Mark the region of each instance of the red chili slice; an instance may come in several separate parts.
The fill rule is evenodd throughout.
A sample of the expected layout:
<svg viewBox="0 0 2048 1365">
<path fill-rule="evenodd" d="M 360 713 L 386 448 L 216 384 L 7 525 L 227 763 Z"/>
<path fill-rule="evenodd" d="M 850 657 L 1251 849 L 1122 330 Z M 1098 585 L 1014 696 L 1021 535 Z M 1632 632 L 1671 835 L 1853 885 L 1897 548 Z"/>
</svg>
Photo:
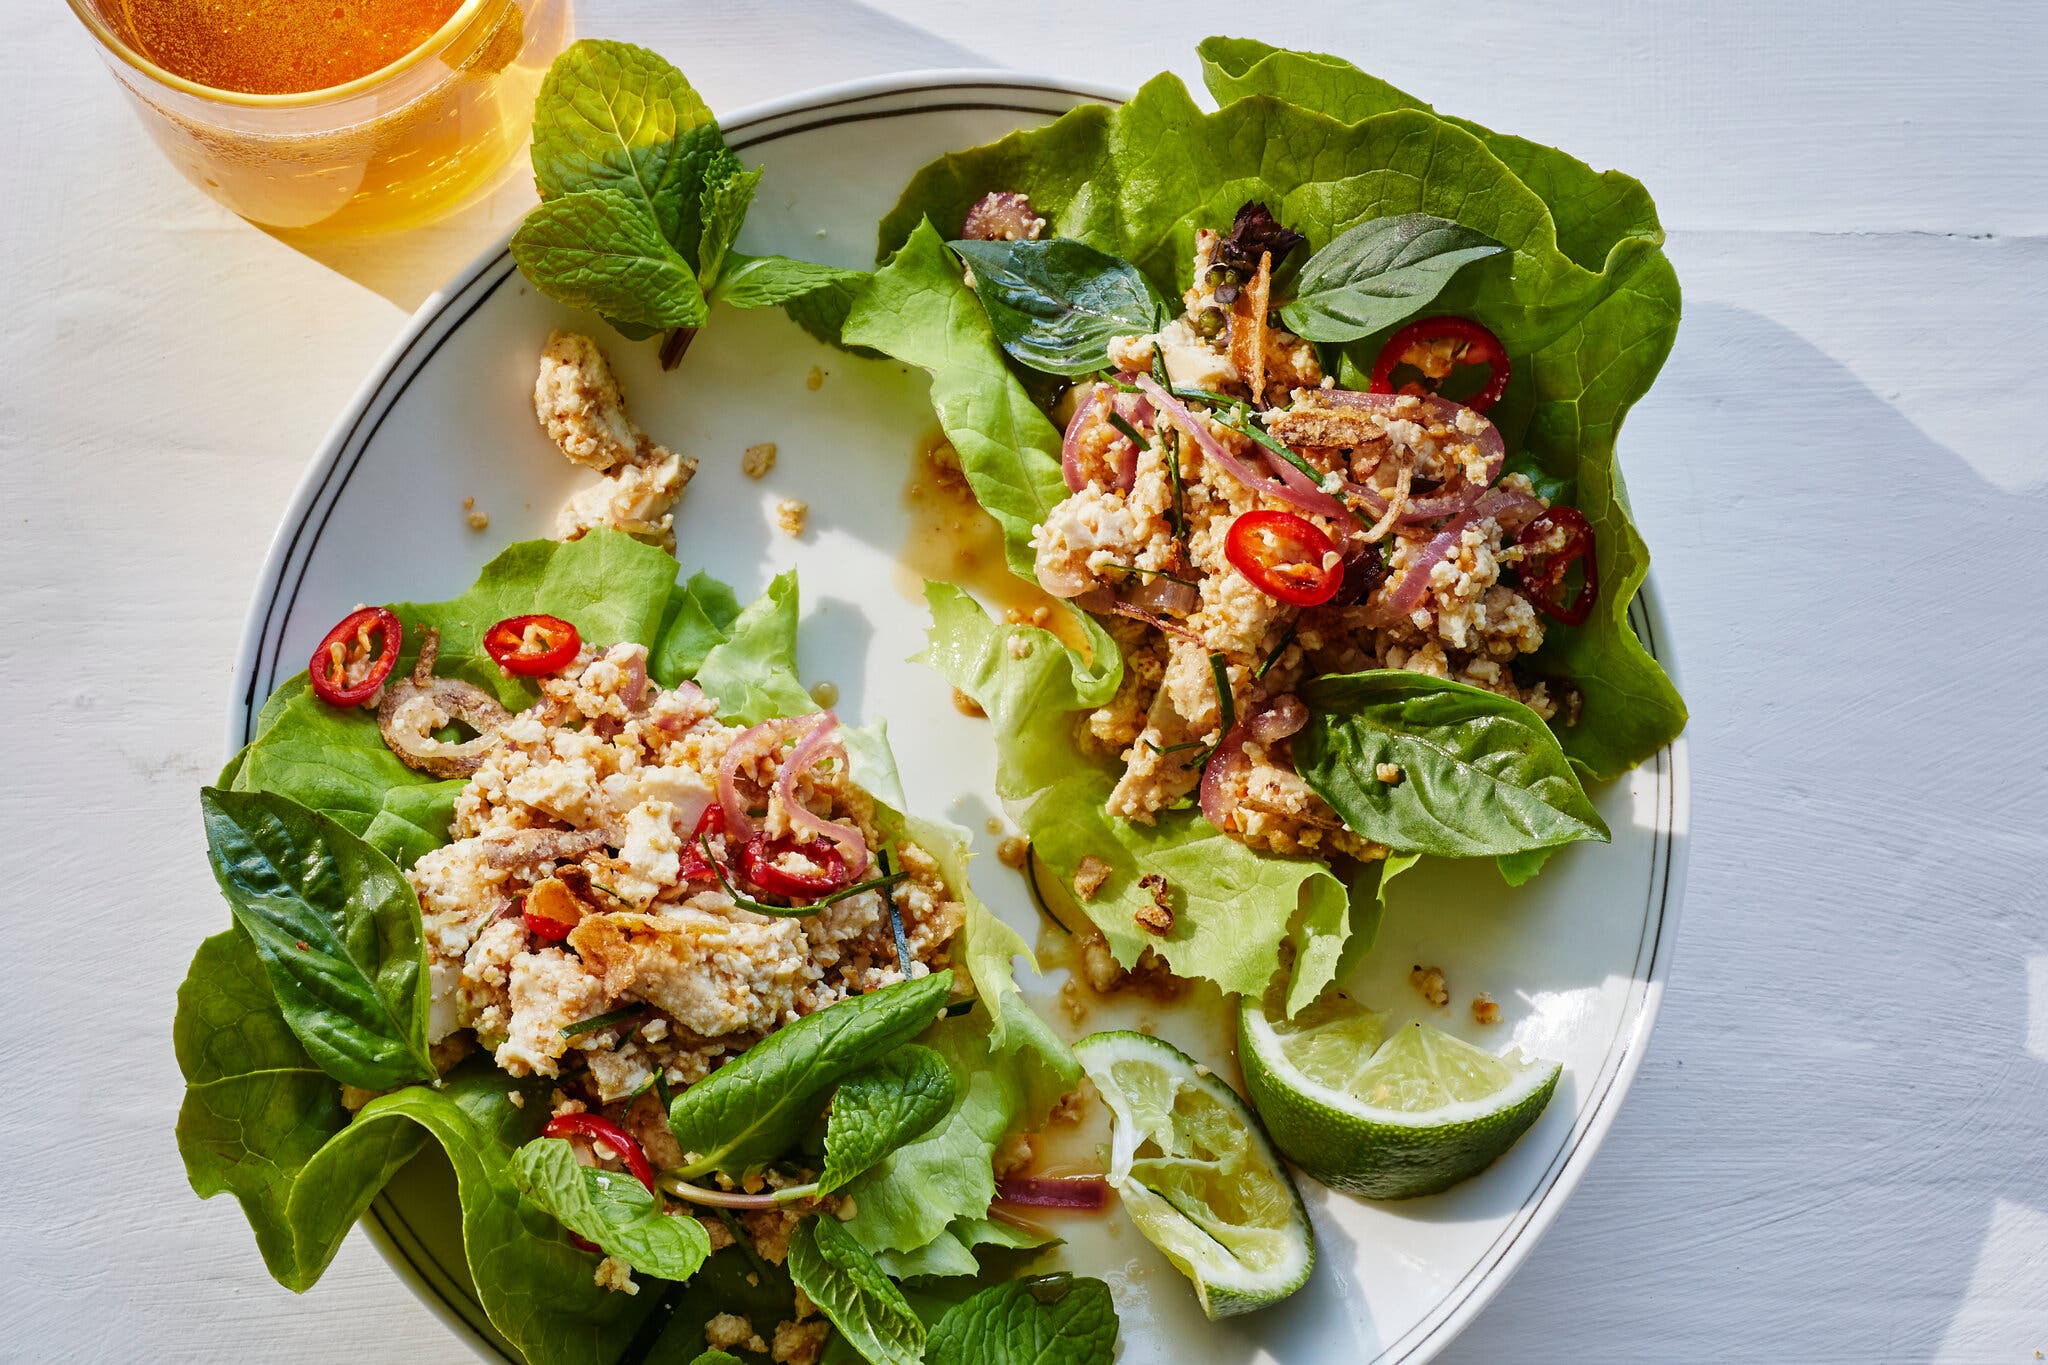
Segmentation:
<svg viewBox="0 0 2048 1365">
<path fill-rule="evenodd" d="M 362 607 L 347 615 L 330 630 L 317 647 L 309 664 L 310 684 L 317 697 L 332 705 L 343 707 L 361 705 L 371 699 L 393 671 L 401 649 L 404 628 L 395 614 L 383 607 Z M 369 655 L 371 634 L 381 636 L 376 657 L 356 681 L 348 682 L 348 667 Z"/>
<path fill-rule="evenodd" d="M 808 898 L 830 895 L 851 883 L 846 859 L 835 844 L 823 841 L 801 844 L 789 836 L 770 840 L 765 833 L 756 833 L 742 848 L 739 859 L 740 872 L 743 879 L 761 892 L 792 898 Z M 791 853 L 799 853 L 819 869 L 814 873 L 793 872 L 779 865 L 777 860 Z"/>
<path fill-rule="evenodd" d="M 711 835 L 724 836 L 728 830 L 723 806 L 714 799 L 707 805 L 694 826 L 691 836 L 680 857 L 679 875 L 683 882 L 716 881 L 716 867 L 704 851 L 704 836 Z"/>
<path fill-rule="evenodd" d="M 1322 604 L 1336 595 L 1344 580 L 1344 567 L 1331 539 L 1311 522 L 1291 513 L 1260 509 L 1242 514 L 1233 522 L 1226 535 L 1225 553 L 1232 565 L 1259 590 L 1285 604 L 1304 608 Z"/>
<path fill-rule="evenodd" d="M 542 1129 L 543 1136 L 550 1138 L 579 1138 L 589 1141 L 600 1141 L 617 1153 L 632 1174 L 652 1193 L 658 1193 L 653 1167 L 640 1143 L 613 1121 L 595 1113 L 579 1112 L 552 1117 Z"/>
<path fill-rule="evenodd" d="M 1392 374 L 1402 363 L 1422 371 L 1425 379 L 1447 378 L 1453 365 L 1486 365 L 1489 369 L 1488 381 L 1477 393 L 1458 401 L 1476 412 L 1486 412 L 1500 399 L 1509 381 L 1511 369 L 1506 350 L 1496 335 L 1482 325 L 1460 316 L 1426 318 L 1401 328 L 1384 344 L 1373 369 L 1370 390 L 1376 393 L 1393 393 Z M 1403 386 L 1398 392 L 1426 395 L 1438 392 L 1430 383 L 1412 382 Z M 1441 373 L 1432 377 L 1431 369 L 1441 369 Z"/>
<path fill-rule="evenodd" d="M 514 676 L 531 677 L 557 672 L 575 659 L 581 647 L 580 634 L 572 623 L 552 615 L 533 614 L 508 618 L 493 625 L 484 638 L 485 650 L 501 669 Z"/>
<path fill-rule="evenodd" d="M 1520 532 L 1516 543 L 1528 552 L 1548 539 L 1553 531 L 1562 529 L 1567 537 L 1562 548 L 1525 561 L 1519 573 L 1523 594 L 1542 612 L 1565 625 L 1578 626 L 1584 624 L 1598 598 L 1598 582 L 1595 534 L 1584 516 L 1575 508 L 1557 505 L 1536 517 Z M 1568 601 L 1562 600 L 1565 576 L 1574 561 L 1582 564 L 1583 581 L 1578 592 Z"/>
</svg>

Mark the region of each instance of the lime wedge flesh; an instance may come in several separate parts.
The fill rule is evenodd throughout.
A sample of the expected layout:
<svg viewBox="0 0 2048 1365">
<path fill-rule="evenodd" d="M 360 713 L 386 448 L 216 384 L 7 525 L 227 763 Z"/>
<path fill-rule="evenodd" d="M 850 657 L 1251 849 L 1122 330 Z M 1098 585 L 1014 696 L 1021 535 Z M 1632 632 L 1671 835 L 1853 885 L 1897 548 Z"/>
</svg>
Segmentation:
<svg viewBox="0 0 2048 1365">
<path fill-rule="evenodd" d="M 1339 993 L 1321 999 L 1291 1022 L 1272 1020 L 1256 1001 L 1245 999 L 1240 1010 L 1240 1056 L 1251 1098 L 1278 1148 L 1310 1175 L 1334 1188 L 1380 1200 L 1439 1193 L 1483 1169 L 1508 1150 L 1541 1115 L 1562 1073 L 1559 1064 L 1527 1060 L 1515 1049 L 1500 1057 L 1422 1023 L 1410 1023 L 1382 1041 L 1383 1018 Z"/>
<path fill-rule="evenodd" d="M 1313 1237 L 1299 1195 L 1281 1159 L 1242 1100 L 1224 1082 L 1165 1041 L 1132 1031 L 1094 1034 L 1076 1044 L 1074 1051 L 1111 1111 L 1113 1126 L 1109 1177 L 1134 1223 L 1192 1282 L 1205 1313 L 1213 1319 L 1262 1308 L 1289 1296 L 1307 1281 L 1313 1265 Z"/>
</svg>

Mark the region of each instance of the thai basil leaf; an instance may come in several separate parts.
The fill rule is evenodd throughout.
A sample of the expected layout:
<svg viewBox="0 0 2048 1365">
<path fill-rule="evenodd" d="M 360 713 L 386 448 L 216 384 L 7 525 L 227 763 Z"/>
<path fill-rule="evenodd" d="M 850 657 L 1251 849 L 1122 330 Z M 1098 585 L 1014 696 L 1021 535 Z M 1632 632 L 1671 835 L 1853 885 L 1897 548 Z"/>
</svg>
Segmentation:
<svg viewBox="0 0 2048 1365">
<path fill-rule="evenodd" d="M 1112 337 L 1152 333 L 1162 324 L 1167 306 L 1156 289 L 1134 265 L 1069 237 L 1043 241 L 996 242 L 965 240 L 948 244 L 973 271 L 974 288 L 1004 349 L 1019 362 L 1038 371 L 1070 376 L 1092 373 L 1109 365 L 1108 347 Z"/>
<path fill-rule="evenodd" d="M 710 1253 L 709 1236 L 694 1216 L 665 1214 L 659 1200 L 632 1175 L 582 1166 L 567 1140 L 543 1137 L 520 1147 L 512 1162 L 513 1174 L 524 1194 L 569 1228 L 642 1273 L 679 1282 L 696 1273 Z"/>
<path fill-rule="evenodd" d="M 1427 213 L 1411 213 L 1367 220 L 1345 230 L 1301 266 L 1294 298 L 1280 309 L 1284 321 L 1295 333 L 1314 341 L 1333 343 L 1354 341 L 1405 319 L 1435 298 L 1462 265 L 1505 251 L 1504 245 L 1484 233 Z"/>
<path fill-rule="evenodd" d="M 339 824 L 281 795 L 205 788 L 200 799 L 213 871 L 238 923 L 247 932 L 271 982 L 284 1018 L 314 1061 L 334 1079 L 378 1091 L 436 1075 L 427 1046 L 426 963 L 418 898 L 394 862 Z"/>
<path fill-rule="evenodd" d="M 1120 1327 L 1108 1286 L 1099 1279 L 1056 1274 L 1018 1279 L 986 1288 L 947 1312 L 929 1335 L 926 1365 L 1111 1365 Z"/>
<path fill-rule="evenodd" d="M 1551 730 L 1527 706 L 1482 689 L 1401 669 L 1314 678 L 1300 690 L 1311 716 L 1293 744 L 1296 765 L 1304 780 L 1336 809 L 1348 826 L 1364 837 L 1406 851 L 1449 856 L 1494 856 L 1609 836 Z M 1385 763 L 1399 768 L 1397 780 L 1381 781 L 1377 770 Z"/>
<path fill-rule="evenodd" d="M 829 1088 L 905 1044 L 931 1024 L 946 1001 L 953 983 L 948 969 L 824 1008 L 780 1029 L 675 1098 L 669 1124 L 686 1157 L 685 1176 L 716 1170 L 738 1176 L 750 1175 L 791 1148 L 816 1117 Z"/>
<path fill-rule="evenodd" d="M 1553 846 L 1497 856 L 1495 866 L 1510 887 L 1520 887 L 1537 876 L 1558 848 Z"/>
<path fill-rule="evenodd" d="M 789 1235 L 787 1266 L 792 1278 L 870 1365 L 920 1365 L 926 1340 L 926 1326 L 867 1250 L 834 1218 L 827 1216 L 804 1220 Z"/>
<path fill-rule="evenodd" d="M 816 1183 L 820 1192 L 834 1191 L 900 1147 L 922 1136 L 951 1109 L 957 1090 L 953 1074 L 943 1058 L 928 1048 L 908 1045 L 842 1082 L 834 1095 L 824 1138 L 824 1162 Z"/>
</svg>

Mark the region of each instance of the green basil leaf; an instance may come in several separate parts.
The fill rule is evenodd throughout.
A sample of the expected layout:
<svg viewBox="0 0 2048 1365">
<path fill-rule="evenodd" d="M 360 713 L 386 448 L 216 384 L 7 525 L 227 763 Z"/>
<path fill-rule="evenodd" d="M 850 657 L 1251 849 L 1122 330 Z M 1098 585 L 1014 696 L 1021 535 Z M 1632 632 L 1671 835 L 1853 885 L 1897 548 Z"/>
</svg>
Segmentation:
<svg viewBox="0 0 2048 1365">
<path fill-rule="evenodd" d="M 1040 241 L 991 242 L 962 240 L 948 243 L 973 271 L 975 290 L 1005 351 L 1034 370 L 1070 376 L 1088 374 L 1108 366 L 1108 344 L 1115 336 L 1151 333 L 1162 324 L 1167 305 L 1148 279 L 1134 265 L 1070 237 Z"/>
<path fill-rule="evenodd" d="M 678 69 L 648 49 L 620 42 L 585 40 L 573 44 L 552 65 L 535 102 L 532 154 L 537 190 L 544 201 L 600 187 L 617 191 L 629 211 L 647 220 L 685 261 L 697 259 L 702 222 L 702 188 L 721 157 L 729 157 L 712 113 Z"/>
<path fill-rule="evenodd" d="M 697 255 L 697 277 L 702 288 L 713 292 L 762 178 L 762 169 L 747 171 L 735 162 L 730 172 L 706 181 L 702 196 L 703 228 Z"/>
<path fill-rule="evenodd" d="M 1115 1352 L 1120 1325 L 1107 1284 L 1098 1279 L 1057 1274 L 1024 1278 L 988 1287 L 946 1312 L 929 1335 L 926 1365 L 1111 1365 Z"/>
<path fill-rule="evenodd" d="M 715 1170 L 738 1176 L 754 1173 L 792 1147 L 816 1117 L 829 1088 L 905 1044 L 931 1024 L 951 992 L 952 972 L 944 970 L 824 1008 L 780 1029 L 678 1096 L 670 1110 L 670 1126 L 686 1157 L 685 1177 Z"/>
<path fill-rule="evenodd" d="M 834 1096 L 824 1138 L 824 1162 L 816 1183 L 821 1192 L 831 1192 L 870 1168 L 893 1151 L 927 1133 L 952 1107 L 957 1091 L 952 1071 L 940 1055 L 926 1047 L 910 1046 L 894 1052 L 875 1065 L 842 1081 Z"/>
<path fill-rule="evenodd" d="M 792 1278 L 870 1365 L 920 1365 L 926 1340 L 925 1325 L 866 1249 L 834 1218 L 825 1216 L 802 1221 L 790 1234 L 786 1264 Z"/>
<path fill-rule="evenodd" d="M 738 1358 L 722 1350 L 713 1348 L 706 1350 L 692 1360 L 689 1365 L 744 1365 Z"/>
<path fill-rule="evenodd" d="M 1356 340 L 1403 320 L 1433 300 L 1462 265 L 1505 251 L 1502 244 L 1484 233 L 1427 213 L 1411 213 L 1366 220 L 1341 233 L 1301 267 L 1294 298 L 1280 309 L 1285 323 L 1297 334 L 1314 341 L 1336 343 Z"/>
<path fill-rule="evenodd" d="M 1304 780 L 1334 807 L 1350 827 L 1364 837 L 1406 851 L 1449 856 L 1494 856 L 1609 836 L 1551 730 L 1527 706 L 1473 686 L 1401 670 L 1376 670 L 1313 679 L 1300 690 L 1311 716 L 1294 742 L 1295 763 Z M 1380 764 L 1398 766 L 1399 780 L 1383 783 L 1376 774 Z"/>
<path fill-rule="evenodd" d="M 512 238 L 511 251 L 522 272 L 546 295 L 571 306 L 591 309 L 610 319 L 655 329 L 699 326 L 706 319 L 707 305 L 693 268 L 638 199 L 619 189 L 606 186 L 579 190 L 546 200 L 530 212 Z"/>
<path fill-rule="evenodd" d="M 696 1273 L 710 1253 L 709 1238 L 702 1224 L 688 1214 L 668 1215 L 659 1201 L 630 1173 L 605 1171 L 581 1165 L 567 1140 L 543 1137 L 521 1146 L 511 1162 L 514 1176 L 525 1195 L 569 1228 L 642 1273 L 679 1282 Z"/>
<path fill-rule="evenodd" d="M 427 1013 L 426 966 L 420 908 L 413 890 L 393 861 L 336 822 L 282 796 L 205 788 L 200 795 L 210 863 L 225 897 L 264 965 L 284 1018 L 313 1060 L 334 1079 L 366 1089 L 380 1090 L 436 1075 L 426 1044 Z"/>
</svg>

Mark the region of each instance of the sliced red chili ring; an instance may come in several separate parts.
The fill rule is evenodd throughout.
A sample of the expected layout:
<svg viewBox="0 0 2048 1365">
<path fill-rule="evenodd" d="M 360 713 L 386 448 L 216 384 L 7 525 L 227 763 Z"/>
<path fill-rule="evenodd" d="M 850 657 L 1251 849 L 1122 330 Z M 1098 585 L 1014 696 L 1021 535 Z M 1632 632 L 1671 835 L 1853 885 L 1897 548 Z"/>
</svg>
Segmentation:
<svg viewBox="0 0 2048 1365">
<path fill-rule="evenodd" d="M 715 799 L 707 805 L 694 826 L 691 836 L 680 856 L 679 875 L 683 882 L 716 881 L 717 869 L 704 850 L 704 836 L 711 835 L 724 836 L 728 830 L 724 807 Z"/>
<path fill-rule="evenodd" d="M 1486 383 L 1478 392 L 1457 402 L 1477 412 L 1486 412 L 1502 397 L 1512 372 L 1506 350 L 1496 335 L 1482 325 L 1462 317 L 1448 316 L 1423 319 L 1399 329 L 1385 343 L 1375 363 L 1370 388 L 1375 393 L 1395 393 L 1392 381 L 1393 372 L 1404 363 L 1429 375 L 1424 362 L 1433 358 L 1455 365 L 1486 365 L 1490 373 Z M 1436 388 L 1424 383 L 1409 383 L 1399 391 L 1422 394 L 1436 393 Z M 1435 358 L 1429 352 L 1440 351 Z"/>
<path fill-rule="evenodd" d="M 317 697 L 332 705 L 345 707 L 360 705 L 371 699 L 393 671 L 402 646 L 403 625 L 392 611 L 381 607 L 361 607 L 344 617 L 322 638 L 309 663 L 310 684 Z M 371 634 L 381 636 L 376 657 L 353 683 L 348 680 L 352 646 L 361 651 L 357 659 L 369 656 Z"/>
<path fill-rule="evenodd" d="M 504 619 L 492 626 L 484 638 L 484 648 L 491 658 L 508 674 L 525 677 L 539 676 L 557 672 L 575 659 L 581 647 L 580 634 L 572 623 L 552 615 L 532 614 Z"/>
<path fill-rule="evenodd" d="M 1517 544 L 1533 558 L 1526 558 L 1519 572 L 1523 594 L 1546 615 L 1566 625 L 1579 626 L 1587 620 L 1599 594 L 1595 535 L 1588 521 L 1576 508 L 1556 505 L 1533 519 L 1517 536 Z M 1574 561 L 1582 564 L 1583 580 L 1577 593 L 1567 602 L 1562 597 L 1567 572 Z M 1561 529 L 1567 538 L 1561 548 L 1535 555 L 1535 549 Z"/>
<path fill-rule="evenodd" d="M 836 845 L 824 841 L 802 844 L 788 836 L 770 839 L 763 833 L 757 833 L 742 847 L 739 857 L 739 868 L 742 879 L 764 893 L 792 898 L 807 898 L 828 895 L 849 885 L 851 880 L 845 858 Z M 796 853 L 816 866 L 816 872 L 797 872 L 780 865 L 780 859 Z"/>
<path fill-rule="evenodd" d="M 1239 515 L 1227 531 L 1224 549 L 1231 564 L 1259 590 L 1287 605 L 1306 608 L 1324 603 L 1336 595 L 1344 580 L 1344 568 L 1333 541 L 1313 523 L 1292 513 L 1259 509 Z"/>
<path fill-rule="evenodd" d="M 597 1113 L 579 1112 L 555 1116 L 543 1127 L 542 1136 L 550 1138 L 579 1138 L 588 1141 L 601 1141 L 615 1152 L 635 1177 L 652 1193 L 658 1194 L 654 1170 L 641 1144 L 616 1123 Z"/>
</svg>

